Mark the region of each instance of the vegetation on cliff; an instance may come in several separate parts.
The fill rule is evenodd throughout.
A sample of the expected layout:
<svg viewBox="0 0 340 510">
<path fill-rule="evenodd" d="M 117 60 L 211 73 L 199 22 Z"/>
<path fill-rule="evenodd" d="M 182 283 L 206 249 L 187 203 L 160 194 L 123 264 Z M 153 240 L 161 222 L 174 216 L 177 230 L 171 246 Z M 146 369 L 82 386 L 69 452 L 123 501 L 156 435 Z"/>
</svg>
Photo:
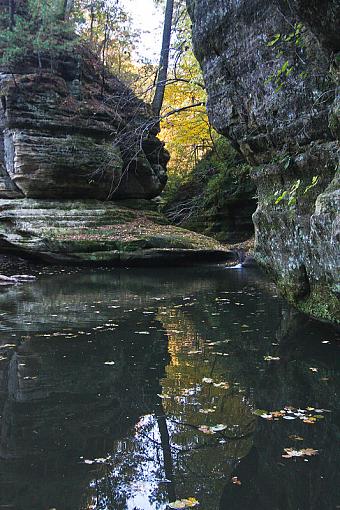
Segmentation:
<svg viewBox="0 0 340 510">
<path fill-rule="evenodd" d="M 251 217 L 256 207 L 256 190 L 250 179 L 250 167 L 224 137 L 218 137 L 214 142 L 214 147 L 197 164 L 192 171 L 183 176 L 176 174 L 170 176 L 169 183 L 163 196 L 165 212 L 170 220 L 187 228 L 199 231 L 212 236 L 223 242 L 233 243 L 249 239 L 253 234 L 253 226 Z"/>
</svg>

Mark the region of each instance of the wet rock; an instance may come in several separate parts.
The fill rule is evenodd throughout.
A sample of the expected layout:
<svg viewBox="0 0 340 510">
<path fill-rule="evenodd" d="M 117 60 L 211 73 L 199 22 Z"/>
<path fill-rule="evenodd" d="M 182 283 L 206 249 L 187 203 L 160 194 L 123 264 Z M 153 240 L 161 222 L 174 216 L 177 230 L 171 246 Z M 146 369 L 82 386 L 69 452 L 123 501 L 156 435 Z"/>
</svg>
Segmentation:
<svg viewBox="0 0 340 510">
<path fill-rule="evenodd" d="M 151 209 L 147 210 L 147 200 L 133 209 L 130 201 L 128 208 L 120 202 L 102 202 L 93 200 L 71 201 L 21 199 L 17 200 L 0 200 L 0 250 L 7 253 L 15 253 L 34 259 L 60 263 L 74 263 L 109 264 L 118 266 L 143 265 L 183 264 L 201 261 L 223 261 L 235 258 L 234 254 L 218 242 L 208 237 L 169 224 L 164 216 Z"/>
<path fill-rule="evenodd" d="M 208 110 L 211 122 L 218 131 L 229 138 L 233 144 L 255 168 L 252 175 L 258 191 L 258 207 L 253 217 L 256 234 L 256 260 L 270 272 L 286 297 L 303 311 L 318 318 L 340 322 L 340 306 L 337 294 L 340 256 L 339 251 L 339 150 L 337 139 L 339 131 L 339 101 L 336 96 L 340 62 L 333 55 L 340 47 L 338 24 L 340 4 L 334 0 L 323 2 L 298 0 L 287 2 L 282 0 L 243 2 L 236 0 L 186 0 L 193 25 L 193 38 L 196 54 L 202 66 L 208 91 Z"/>
<path fill-rule="evenodd" d="M 12 285 L 17 283 L 17 280 L 15 278 L 6 276 L 4 275 L 0 275 L 0 285 Z"/>
<path fill-rule="evenodd" d="M 255 257 L 248 255 L 248 257 L 247 255 L 242 263 L 242 267 L 256 267 L 257 265 L 257 263 Z"/>
<path fill-rule="evenodd" d="M 36 276 L 26 275 L 14 275 L 12 276 L 0 275 L 0 285 L 14 285 L 18 283 L 30 282 L 36 280 Z"/>
</svg>

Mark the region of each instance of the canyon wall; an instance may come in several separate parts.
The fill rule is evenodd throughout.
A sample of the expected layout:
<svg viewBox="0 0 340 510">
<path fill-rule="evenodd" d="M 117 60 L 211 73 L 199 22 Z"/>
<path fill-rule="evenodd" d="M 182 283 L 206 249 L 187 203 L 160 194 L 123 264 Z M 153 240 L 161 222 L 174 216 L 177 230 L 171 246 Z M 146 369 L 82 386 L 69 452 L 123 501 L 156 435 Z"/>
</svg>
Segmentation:
<svg viewBox="0 0 340 510">
<path fill-rule="evenodd" d="M 300 309 L 317 318 L 340 321 L 339 302 L 339 197 L 339 98 L 338 94 L 340 33 L 339 29 L 340 5 L 336 0 L 323 1 L 287 0 L 186 0 L 193 27 L 193 41 L 196 55 L 202 67 L 209 98 L 208 109 L 211 122 L 217 130 L 228 138 L 254 168 L 252 175 L 258 189 L 258 207 L 253 217 L 256 234 L 256 258 L 272 275 L 285 296 Z"/>
</svg>

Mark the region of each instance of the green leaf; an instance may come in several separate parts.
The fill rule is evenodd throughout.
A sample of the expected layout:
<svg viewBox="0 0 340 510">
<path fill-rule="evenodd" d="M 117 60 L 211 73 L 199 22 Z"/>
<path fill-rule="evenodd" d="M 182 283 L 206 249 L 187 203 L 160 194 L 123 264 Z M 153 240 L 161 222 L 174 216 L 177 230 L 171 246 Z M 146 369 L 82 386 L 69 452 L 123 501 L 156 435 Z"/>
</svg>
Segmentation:
<svg viewBox="0 0 340 510">
<path fill-rule="evenodd" d="M 277 33 L 272 40 L 267 43 L 267 46 L 270 47 L 274 46 L 281 38 L 281 34 L 279 33 Z"/>
<path fill-rule="evenodd" d="M 320 176 L 313 176 L 311 184 L 306 187 L 304 191 L 304 195 L 305 194 L 311 189 L 315 186 L 316 186 L 319 181 Z"/>
<path fill-rule="evenodd" d="M 285 191 L 276 199 L 275 204 L 275 205 L 279 204 L 286 196 L 288 193 L 288 191 Z"/>
</svg>

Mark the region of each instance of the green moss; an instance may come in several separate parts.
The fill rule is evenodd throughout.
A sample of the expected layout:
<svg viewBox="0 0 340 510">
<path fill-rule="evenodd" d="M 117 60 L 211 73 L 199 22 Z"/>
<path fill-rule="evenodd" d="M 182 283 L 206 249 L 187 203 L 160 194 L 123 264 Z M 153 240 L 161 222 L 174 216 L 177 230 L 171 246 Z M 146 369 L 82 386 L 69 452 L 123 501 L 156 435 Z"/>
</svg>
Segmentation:
<svg viewBox="0 0 340 510">
<path fill-rule="evenodd" d="M 312 289 L 308 298 L 302 301 L 297 301 L 296 305 L 301 311 L 318 319 L 340 323 L 340 301 L 336 295 L 332 293 L 330 289 L 325 286 L 317 286 Z"/>
</svg>

